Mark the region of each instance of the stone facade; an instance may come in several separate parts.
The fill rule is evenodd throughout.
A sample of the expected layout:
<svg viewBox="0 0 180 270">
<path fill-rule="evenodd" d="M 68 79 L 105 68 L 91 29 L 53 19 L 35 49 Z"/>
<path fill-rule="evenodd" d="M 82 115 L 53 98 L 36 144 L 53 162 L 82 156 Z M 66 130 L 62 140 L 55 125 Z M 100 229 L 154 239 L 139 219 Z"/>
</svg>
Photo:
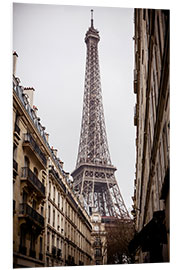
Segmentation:
<svg viewBox="0 0 180 270">
<path fill-rule="evenodd" d="M 69 178 L 66 182 L 66 177 L 68 177 L 68 174 L 63 175 L 62 171 L 62 163 L 56 156 L 56 151 L 54 151 L 54 159 L 51 159 L 49 164 L 47 189 L 46 220 L 46 266 L 52 266 L 65 265 L 69 266 L 82 265 L 89 265 L 92 263 L 91 252 L 91 235 L 92 227 L 90 222 L 90 218 L 84 209 L 83 210 L 79 201 L 75 195 L 72 189 L 72 184 Z M 54 162 L 57 159 L 60 165 L 61 166 L 57 166 L 58 163 Z"/>
<path fill-rule="evenodd" d="M 107 243 L 106 234 L 105 223 L 102 222 L 102 218 L 100 214 L 98 212 L 94 212 L 94 210 L 91 216 L 92 227 L 92 231 L 91 235 L 92 237 L 91 241 L 92 245 L 92 256 L 93 264 L 96 265 L 103 265 L 107 264 Z"/>
<path fill-rule="evenodd" d="M 170 145 L 169 138 L 170 127 L 169 110 L 169 10 L 135 9 L 134 14 L 135 35 L 134 38 L 135 63 L 134 78 L 134 92 L 136 95 L 136 100 L 134 120 L 134 124 L 136 127 L 136 171 L 133 212 L 137 234 L 131 243 L 130 248 L 136 255 L 135 259 L 137 263 L 148 262 L 160 262 L 169 261 L 169 149 Z"/>
<path fill-rule="evenodd" d="M 92 258 L 91 237 L 92 227 L 89 215 L 82 206 L 78 198 L 74 193 L 69 176 L 63 169 L 63 163 L 57 156 L 57 151 L 49 146 L 48 139 L 48 134 L 45 133 L 45 128 L 41 125 L 40 120 L 37 115 L 37 109 L 33 104 L 33 100 L 34 88 L 25 88 L 20 85 L 20 81 L 15 75 L 16 65 L 15 65 L 18 55 L 14 52 L 13 79 L 13 264 L 14 268 L 71 265 L 88 265 L 92 264 Z"/>
</svg>

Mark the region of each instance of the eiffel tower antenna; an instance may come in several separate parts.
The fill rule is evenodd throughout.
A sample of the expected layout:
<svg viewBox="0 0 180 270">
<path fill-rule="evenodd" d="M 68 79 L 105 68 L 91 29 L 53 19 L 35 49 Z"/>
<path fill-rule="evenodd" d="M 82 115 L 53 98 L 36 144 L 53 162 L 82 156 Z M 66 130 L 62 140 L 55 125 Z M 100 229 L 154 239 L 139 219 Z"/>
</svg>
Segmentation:
<svg viewBox="0 0 180 270">
<path fill-rule="evenodd" d="M 91 28 L 93 28 L 93 9 L 91 9 Z"/>
<path fill-rule="evenodd" d="M 121 218 L 129 218 L 129 214 L 127 210 L 119 189 L 115 176 L 116 169 L 111 162 L 106 132 L 103 106 L 102 97 L 100 75 L 98 53 L 98 43 L 100 40 L 99 32 L 93 27 L 93 10 L 91 10 L 91 26 L 88 30 L 85 37 L 85 42 L 87 46 L 86 67 L 83 106 L 81 129 L 77 160 L 75 169 L 71 174 L 74 180 L 74 189 L 84 200 L 87 205 L 93 208 L 101 214 L 101 216 L 109 216 Z"/>
</svg>

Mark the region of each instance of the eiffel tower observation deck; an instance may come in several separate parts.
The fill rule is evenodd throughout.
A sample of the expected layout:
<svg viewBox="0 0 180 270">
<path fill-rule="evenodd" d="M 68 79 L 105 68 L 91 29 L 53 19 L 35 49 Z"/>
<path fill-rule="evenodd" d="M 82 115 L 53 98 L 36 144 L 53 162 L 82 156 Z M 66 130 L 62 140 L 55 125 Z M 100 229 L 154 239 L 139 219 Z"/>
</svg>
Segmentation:
<svg viewBox="0 0 180 270">
<path fill-rule="evenodd" d="M 99 32 L 94 28 L 93 15 L 93 10 L 91 10 L 91 25 L 88 30 L 85 37 L 85 42 L 87 46 L 85 81 L 82 120 L 79 147 L 75 171 L 71 174 L 74 180 L 74 189 L 85 202 L 87 206 L 94 209 L 100 213 L 102 217 L 130 218 L 115 177 L 116 168 L 112 165 L 108 146 L 105 123 L 102 98 L 98 52 L 98 43 L 100 40 Z"/>
</svg>

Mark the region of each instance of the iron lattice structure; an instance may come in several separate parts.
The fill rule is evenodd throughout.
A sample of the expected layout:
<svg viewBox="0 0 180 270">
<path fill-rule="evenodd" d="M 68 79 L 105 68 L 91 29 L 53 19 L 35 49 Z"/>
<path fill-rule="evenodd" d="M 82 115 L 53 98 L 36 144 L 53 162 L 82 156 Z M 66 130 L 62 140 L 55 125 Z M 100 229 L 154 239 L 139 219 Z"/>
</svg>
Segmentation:
<svg viewBox="0 0 180 270">
<path fill-rule="evenodd" d="M 98 43 L 100 39 L 99 32 L 93 27 L 93 17 L 91 17 L 91 26 L 86 33 L 85 40 L 87 48 L 85 83 L 82 120 L 79 147 L 76 167 L 72 174 L 74 181 L 74 189 L 84 200 L 87 205 L 93 208 L 101 214 L 101 216 L 111 216 L 121 218 L 129 218 L 129 214 L 127 210 L 119 189 L 115 176 L 116 169 L 111 162 L 107 139 L 104 116 L 102 97 L 99 65 L 98 52 Z"/>
</svg>

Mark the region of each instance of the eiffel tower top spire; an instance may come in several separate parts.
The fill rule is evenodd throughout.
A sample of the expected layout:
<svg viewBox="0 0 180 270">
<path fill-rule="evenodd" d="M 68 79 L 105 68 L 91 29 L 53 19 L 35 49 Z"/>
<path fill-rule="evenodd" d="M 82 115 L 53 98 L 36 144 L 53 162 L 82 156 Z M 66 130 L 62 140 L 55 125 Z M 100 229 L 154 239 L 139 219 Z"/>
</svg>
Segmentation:
<svg viewBox="0 0 180 270">
<path fill-rule="evenodd" d="M 91 10 L 91 25 L 88 30 L 85 37 L 85 41 L 87 44 L 89 40 L 90 41 L 91 39 L 91 43 L 93 39 L 94 43 L 96 40 L 97 44 L 100 39 L 99 33 L 98 30 L 97 31 L 94 27 L 93 11 L 94 10 Z"/>
<path fill-rule="evenodd" d="M 93 26 L 93 9 L 91 9 L 91 28 L 95 28 Z"/>
</svg>

